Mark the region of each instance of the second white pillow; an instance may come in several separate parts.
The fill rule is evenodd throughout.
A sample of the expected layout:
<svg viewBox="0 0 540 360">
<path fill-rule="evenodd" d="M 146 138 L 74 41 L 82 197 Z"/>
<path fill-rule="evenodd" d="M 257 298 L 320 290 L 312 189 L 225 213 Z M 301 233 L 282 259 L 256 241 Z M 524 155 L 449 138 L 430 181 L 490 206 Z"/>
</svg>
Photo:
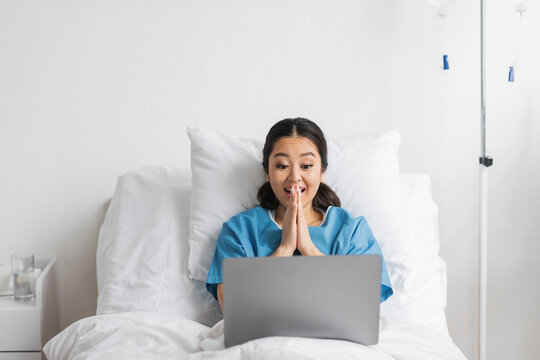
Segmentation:
<svg viewBox="0 0 540 360">
<path fill-rule="evenodd" d="M 215 248 L 215 244 L 223 223 L 233 216 L 259 204 L 256 198 L 258 189 L 265 181 L 265 174 L 262 165 L 262 142 L 254 139 L 240 138 L 218 133 L 211 130 L 190 126 L 187 130 L 191 145 L 192 194 L 190 208 L 189 249 L 188 270 L 192 279 L 206 281 Z M 328 139 L 328 167 L 324 181 L 334 190 L 341 200 L 342 207 L 355 216 L 365 216 L 384 254 L 393 287 L 405 287 L 408 254 L 401 196 L 399 164 L 397 153 L 401 138 L 396 129 L 383 133 Z"/>
</svg>

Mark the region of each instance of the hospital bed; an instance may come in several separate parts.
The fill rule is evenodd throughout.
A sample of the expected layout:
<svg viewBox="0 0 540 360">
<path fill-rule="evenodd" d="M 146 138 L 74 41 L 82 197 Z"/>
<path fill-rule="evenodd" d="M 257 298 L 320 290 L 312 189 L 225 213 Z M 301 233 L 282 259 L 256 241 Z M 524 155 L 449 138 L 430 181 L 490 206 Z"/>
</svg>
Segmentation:
<svg viewBox="0 0 540 360">
<path fill-rule="evenodd" d="M 196 174 L 192 162 L 192 168 L 145 167 L 128 172 L 118 178 L 117 185 L 99 233 L 97 256 L 98 299 L 96 315 L 82 319 L 70 325 L 46 344 L 43 351 L 49 360 L 86 359 L 335 359 L 434 359 L 462 360 L 466 358 L 449 337 L 445 316 L 446 298 L 446 264 L 439 255 L 438 220 L 438 207 L 432 200 L 429 177 L 425 174 L 399 173 L 399 180 L 403 214 L 408 235 L 407 252 L 400 260 L 400 255 L 392 254 L 387 268 L 392 278 L 397 280 L 400 275 L 405 281 L 395 281 L 394 294 L 381 307 L 379 344 L 369 346 L 339 340 L 286 337 L 271 337 L 259 339 L 226 349 L 223 344 L 223 321 L 218 302 L 207 292 L 204 281 L 194 280 L 187 268 L 191 243 L 187 242 L 190 226 L 190 208 L 193 208 L 192 179 Z"/>
</svg>

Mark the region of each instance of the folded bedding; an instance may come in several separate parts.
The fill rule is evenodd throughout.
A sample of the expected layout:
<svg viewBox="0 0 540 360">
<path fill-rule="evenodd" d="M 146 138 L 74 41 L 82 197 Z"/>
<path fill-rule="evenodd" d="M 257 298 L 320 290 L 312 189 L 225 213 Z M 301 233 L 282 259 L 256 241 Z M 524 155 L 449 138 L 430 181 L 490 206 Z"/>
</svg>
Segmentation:
<svg viewBox="0 0 540 360">
<path fill-rule="evenodd" d="M 160 360 L 165 359 L 294 359 L 352 359 L 377 360 L 392 359 L 401 360 L 436 359 L 461 360 L 466 358 L 448 336 L 424 326 L 381 317 L 379 344 L 368 346 L 341 340 L 288 337 L 271 337 L 263 338 L 225 349 L 223 338 L 223 320 L 210 327 L 177 315 L 156 312 L 132 311 L 121 313 L 87 317 L 72 324 L 46 344 L 43 351 L 49 360 L 132 359 Z"/>
</svg>

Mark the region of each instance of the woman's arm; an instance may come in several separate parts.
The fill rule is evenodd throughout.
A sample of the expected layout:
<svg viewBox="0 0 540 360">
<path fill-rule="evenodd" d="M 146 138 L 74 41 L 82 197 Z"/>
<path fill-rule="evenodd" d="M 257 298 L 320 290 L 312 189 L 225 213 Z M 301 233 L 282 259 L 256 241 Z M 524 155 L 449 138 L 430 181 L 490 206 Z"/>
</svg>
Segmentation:
<svg viewBox="0 0 540 360">
<path fill-rule="evenodd" d="M 218 300 L 223 314 L 223 283 L 219 283 L 218 285 L 217 283 L 217 292 Z"/>
<path fill-rule="evenodd" d="M 285 257 L 289 257 L 294 255 L 293 254 L 295 250 L 294 248 L 290 248 L 284 245 L 280 245 L 272 255 L 269 256 Z"/>
</svg>

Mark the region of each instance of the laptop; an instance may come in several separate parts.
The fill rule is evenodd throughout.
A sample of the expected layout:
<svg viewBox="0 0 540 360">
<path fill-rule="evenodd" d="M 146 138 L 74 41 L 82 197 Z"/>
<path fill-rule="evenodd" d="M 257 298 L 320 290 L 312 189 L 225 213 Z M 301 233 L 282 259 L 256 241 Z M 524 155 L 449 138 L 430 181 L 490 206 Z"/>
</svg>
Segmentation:
<svg viewBox="0 0 540 360">
<path fill-rule="evenodd" d="M 347 340 L 366 345 L 372 345 L 378 343 L 381 278 L 381 257 L 377 255 L 345 255 L 341 256 L 303 256 L 281 257 L 227 258 L 223 262 L 223 284 L 224 339 L 226 348 L 255 339 L 270 336 L 290 336 Z"/>
</svg>

